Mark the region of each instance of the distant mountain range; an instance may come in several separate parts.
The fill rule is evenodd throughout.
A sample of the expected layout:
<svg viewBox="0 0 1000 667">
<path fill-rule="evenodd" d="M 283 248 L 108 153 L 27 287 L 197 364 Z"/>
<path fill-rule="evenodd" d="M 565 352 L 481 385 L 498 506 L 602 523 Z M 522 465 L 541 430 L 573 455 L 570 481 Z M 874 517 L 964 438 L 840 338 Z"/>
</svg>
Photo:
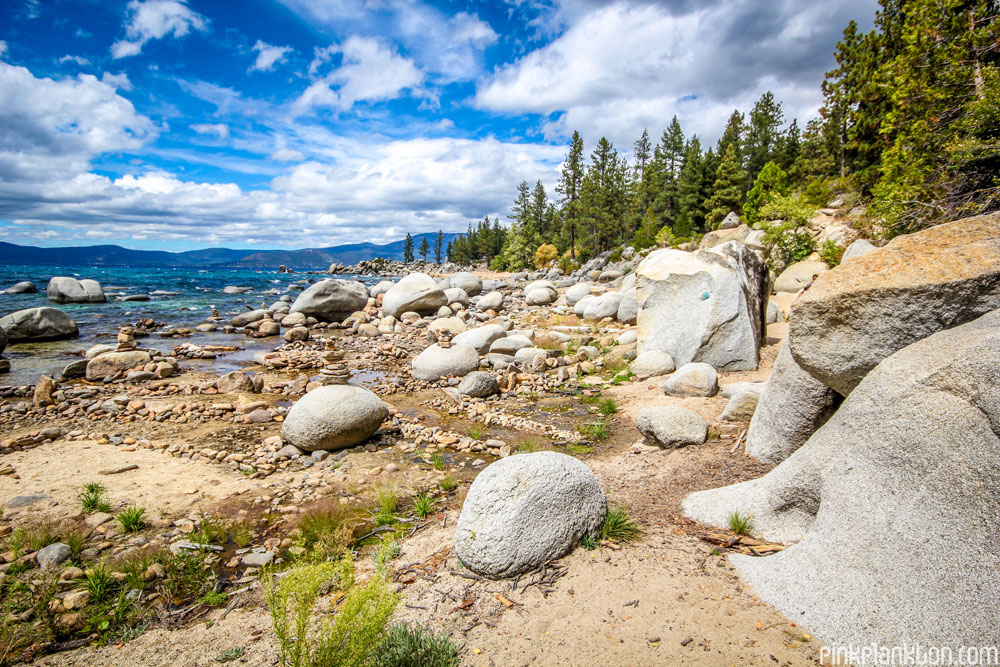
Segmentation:
<svg viewBox="0 0 1000 667">
<path fill-rule="evenodd" d="M 216 248 L 179 252 L 134 250 L 115 245 L 52 247 L 23 246 L 0 241 L 0 264 L 86 265 L 91 266 L 133 266 L 249 268 L 276 268 L 283 265 L 296 270 L 326 270 L 333 262 L 349 265 L 379 257 L 392 260 L 402 260 L 404 239 L 383 245 L 365 243 L 349 244 L 317 249 L 251 251 Z M 433 245 L 437 233 L 428 233 L 413 236 L 415 255 L 422 239 L 426 238 L 432 249 L 427 258 L 433 259 Z M 445 246 L 460 235 L 444 234 Z"/>
</svg>

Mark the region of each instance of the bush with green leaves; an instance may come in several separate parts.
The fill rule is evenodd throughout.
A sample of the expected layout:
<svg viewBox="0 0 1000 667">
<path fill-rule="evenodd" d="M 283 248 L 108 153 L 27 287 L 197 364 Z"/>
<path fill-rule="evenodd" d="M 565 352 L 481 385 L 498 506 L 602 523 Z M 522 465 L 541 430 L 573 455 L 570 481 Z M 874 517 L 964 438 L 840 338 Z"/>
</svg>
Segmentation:
<svg viewBox="0 0 1000 667">
<path fill-rule="evenodd" d="M 761 208 L 780 197 L 787 196 L 789 192 L 786 172 L 773 162 L 769 161 L 758 174 L 751 189 L 747 194 L 743 207 L 744 217 L 751 226 L 758 222 Z"/>
<path fill-rule="evenodd" d="M 106 490 L 104 486 L 96 482 L 92 482 L 85 485 L 83 489 L 78 496 L 82 508 L 85 513 L 89 514 L 100 511 L 108 514 L 110 510 L 110 505 L 104 496 Z"/>
<path fill-rule="evenodd" d="M 604 521 L 601 531 L 602 539 L 617 542 L 627 542 L 635 540 L 641 535 L 641 531 L 632 517 L 630 509 L 624 505 L 618 505 L 609 509 Z"/>
<path fill-rule="evenodd" d="M 424 627 L 401 624 L 396 624 L 390 628 L 372 656 L 371 664 L 375 667 L 455 667 L 459 666 L 458 649 L 448 634 L 437 634 Z"/>
<path fill-rule="evenodd" d="M 790 264 L 803 260 L 815 250 L 815 242 L 806 226 L 809 220 L 815 214 L 815 209 L 795 197 L 788 196 L 777 198 L 762 207 L 760 211 L 761 220 L 757 226 L 764 231 L 763 242 L 770 250 L 767 262 L 770 267 L 778 273 Z"/>
<path fill-rule="evenodd" d="M 820 258 L 831 267 L 838 266 L 842 260 L 845 248 L 831 239 L 827 239 L 823 243 L 819 250 Z"/>
<path fill-rule="evenodd" d="M 146 519 L 145 510 L 141 507 L 135 506 L 131 506 L 126 508 L 117 514 L 115 516 L 123 531 L 127 533 L 140 531 L 146 526 Z"/>
<path fill-rule="evenodd" d="M 373 650 L 379 645 L 387 624 L 398 602 L 398 596 L 393 593 L 384 579 L 376 575 L 364 585 L 354 586 L 353 562 L 349 557 L 337 562 L 323 562 L 294 566 L 279 580 L 268 571 L 264 578 L 264 592 L 279 645 L 281 664 L 286 667 L 360 667 L 368 663 Z M 332 621 L 325 620 L 315 611 L 321 597 L 332 589 L 346 592 L 346 597 Z"/>
</svg>

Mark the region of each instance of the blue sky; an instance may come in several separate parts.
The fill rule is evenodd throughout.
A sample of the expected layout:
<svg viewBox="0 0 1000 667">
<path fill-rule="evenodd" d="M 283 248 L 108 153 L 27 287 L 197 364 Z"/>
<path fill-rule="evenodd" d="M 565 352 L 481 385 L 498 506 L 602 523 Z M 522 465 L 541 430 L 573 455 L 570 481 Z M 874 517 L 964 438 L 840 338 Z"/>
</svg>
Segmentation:
<svg viewBox="0 0 1000 667">
<path fill-rule="evenodd" d="M 676 113 L 685 131 L 713 143 L 733 108 L 747 110 L 769 88 L 783 101 L 787 120 L 813 117 L 821 101 L 819 85 L 843 26 L 852 18 L 868 29 L 875 14 L 875 0 L 824 3 L 784 0 L 683 0 L 602 2 L 598 0 L 508 0 L 504 2 L 423 2 L 416 0 L 244 0 L 236 3 L 189 0 L 6 0 L 0 7 L 0 239 L 37 246 L 118 243 L 132 248 L 183 249 L 214 246 L 272 248 L 318 247 L 361 241 L 388 242 L 411 232 L 463 231 L 470 221 L 507 213 L 518 182 L 541 180 L 552 191 L 571 131 L 580 130 L 589 151 L 603 134 L 625 153 L 645 127 L 655 140 Z"/>
</svg>

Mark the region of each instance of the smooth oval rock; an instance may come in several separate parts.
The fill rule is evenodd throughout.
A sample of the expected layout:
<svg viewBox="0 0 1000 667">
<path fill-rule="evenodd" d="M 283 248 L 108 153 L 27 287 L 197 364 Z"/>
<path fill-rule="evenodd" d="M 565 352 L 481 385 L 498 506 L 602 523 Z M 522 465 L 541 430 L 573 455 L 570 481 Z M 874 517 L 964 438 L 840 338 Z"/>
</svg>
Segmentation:
<svg viewBox="0 0 1000 667">
<path fill-rule="evenodd" d="M 427 348 L 413 359 L 411 373 L 415 379 L 427 381 L 435 381 L 444 376 L 462 377 L 479 368 L 479 355 L 475 348 L 468 345 L 456 344 L 453 340 L 449 348 L 442 348 L 435 344 Z"/>
<path fill-rule="evenodd" d="M 464 290 L 470 297 L 475 296 L 481 293 L 483 289 L 483 285 L 481 279 L 475 275 L 469 272 L 459 272 L 451 276 L 449 283 L 452 288 L 456 288 Z"/>
<path fill-rule="evenodd" d="M 452 343 L 469 345 L 477 350 L 478 354 L 486 354 L 490 349 L 491 344 L 495 341 L 506 336 L 506 331 L 499 324 L 487 324 L 460 333 L 453 338 Z"/>
<path fill-rule="evenodd" d="M 139 350 L 118 352 L 107 352 L 93 358 L 87 363 L 86 378 L 90 381 L 99 381 L 105 378 L 119 375 L 139 366 L 143 366 L 151 361 L 149 353 Z"/>
<path fill-rule="evenodd" d="M 480 472 L 469 489 L 455 530 L 455 552 L 465 566 L 475 573 L 492 578 L 509 577 L 535 569 L 547 561 L 566 555 L 586 536 L 598 534 L 607 513 L 606 497 L 595 476 L 586 465 L 571 456 L 550 451 L 509 456 L 492 464 Z"/>
<path fill-rule="evenodd" d="M 384 315 L 391 315 L 398 318 L 404 313 L 410 311 L 423 315 L 435 313 L 441 306 L 447 305 L 448 301 L 444 291 L 432 277 L 425 273 L 418 272 L 409 274 L 396 283 L 383 295 L 382 308 Z"/>
<path fill-rule="evenodd" d="M 463 378 L 458 387 L 458 393 L 478 398 L 484 398 L 499 393 L 499 384 L 496 378 L 492 374 L 482 371 L 474 371 Z"/>
<path fill-rule="evenodd" d="M 322 322 L 340 322 L 356 311 L 363 310 L 367 304 L 369 296 L 367 288 L 361 282 L 338 279 L 327 279 L 318 282 L 305 289 L 296 299 L 288 312 L 292 313 L 302 313 L 308 317 L 313 317 Z"/>
<path fill-rule="evenodd" d="M 77 337 L 80 330 L 74 320 L 65 313 L 52 307 L 39 307 L 17 311 L 0 319 L 0 326 L 5 330 L 9 343 L 54 340 Z"/>
<path fill-rule="evenodd" d="M 718 391 L 718 378 L 716 370 L 708 364 L 699 362 L 692 362 L 681 367 L 668 377 L 663 386 L 664 394 L 675 396 L 714 396 Z"/>
<path fill-rule="evenodd" d="M 378 396 L 364 388 L 348 385 L 330 385 L 320 387 L 311 391 L 293 405 L 282 424 L 281 435 L 284 441 L 304 451 L 329 450 L 341 449 L 362 443 L 375 433 L 389 414 L 388 407 Z"/>
<path fill-rule="evenodd" d="M 6 294 L 34 294 L 38 292 L 37 287 L 31 281 L 21 281 L 5 289 L 3 293 Z"/>
</svg>

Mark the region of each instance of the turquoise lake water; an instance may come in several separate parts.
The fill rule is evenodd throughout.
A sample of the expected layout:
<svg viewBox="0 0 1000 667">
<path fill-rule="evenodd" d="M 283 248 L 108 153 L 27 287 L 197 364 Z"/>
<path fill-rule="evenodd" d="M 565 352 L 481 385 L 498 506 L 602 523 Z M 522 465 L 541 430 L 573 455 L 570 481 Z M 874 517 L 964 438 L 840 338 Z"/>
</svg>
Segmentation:
<svg viewBox="0 0 1000 667">
<path fill-rule="evenodd" d="M 270 305 L 286 293 L 293 299 L 301 292 L 290 288 L 293 283 L 309 280 L 316 281 L 330 277 L 357 279 L 372 285 L 379 279 L 370 277 L 285 274 L 260 269 L 91 267 L 73 266 L 0 265 L 0 291 L 18 282 L 26 280 L 33 282 L 39 290 L 38 294 L 0 295 L 0 317 L 21 309 L 44 306 L 59 308 L 71 316 L 79 326 L 80 338 L 42 343 L 9 345 L 3 355 L 11 361 L 11 373 L 0 376 L 0 385 L 33 384 L 41 374 L 59 373 L 66 364 L 78 358 L 72 354 L 96 344 L 113 342 L 120 326 L 148 318 L 175 327 L 193 328 L 210 316 L 213 307 L 226 319 L 247 310 L 247 305 L 257 309 L 263 304 Z M 181 343 L 237 345 L 244 347 L 244 351 L 223 357 L 210 364 L 221 373 L 249 363 L 255 351 L 276 347 L 278 339 L 254 340 L 238 335 L 196 332 L 191 337 L 180 339 L 162 339 L 154 335 L 140 340 L 140 345 L 168 352 Z M 101 283 L 109 301 L 102 304 L 54 304 L 45 299 L 44 289 L 52 276 L 70 276 L 78 279 L 91 278 Z M 147 294 L 157 290 L 178 293 L 170 296 L 153 296 L 146 302 L 116 302 L 116 295 Z M 253 291 L 245 294 L 229 295 L 221 291 L 227 286 L 251 287 Z"/>
</svg>

